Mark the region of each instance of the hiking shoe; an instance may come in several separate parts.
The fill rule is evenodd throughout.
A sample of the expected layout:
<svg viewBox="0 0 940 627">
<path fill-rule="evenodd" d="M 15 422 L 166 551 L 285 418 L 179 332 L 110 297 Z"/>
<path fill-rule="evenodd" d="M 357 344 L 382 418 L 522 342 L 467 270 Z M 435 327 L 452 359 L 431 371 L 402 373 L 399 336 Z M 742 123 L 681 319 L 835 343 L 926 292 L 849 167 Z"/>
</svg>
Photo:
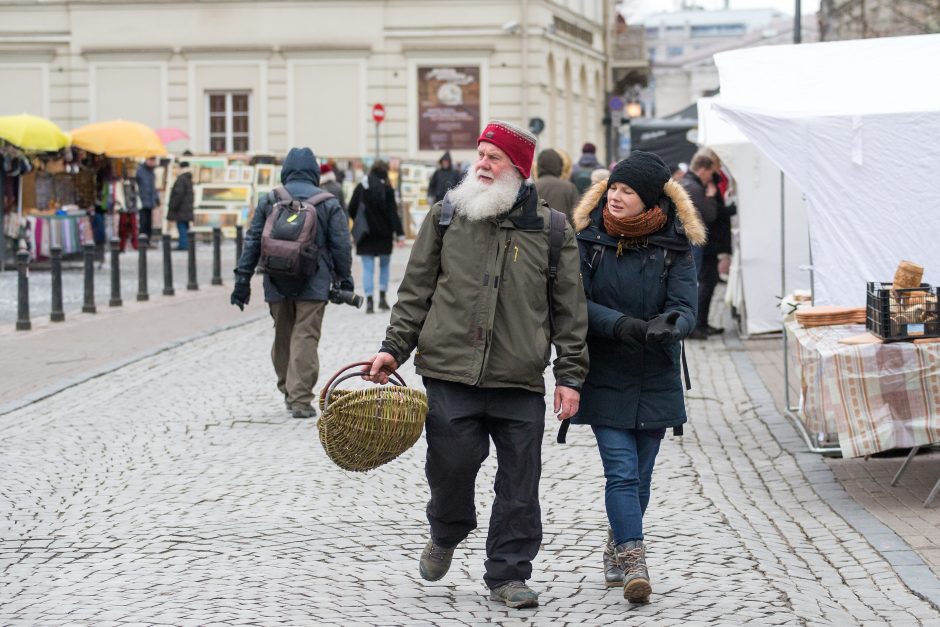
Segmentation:
<svg viewBox="0 0 940 627">
<path fill-rule="evenodd" d="M 293 418 L 309 418 L 314 417 L 318 414 L 315 408 L 308 404 L 301 404 L 299 405 L 294 405 L 291 410 Z"/>
<path fill-rule="evenodd" d="M 723 328 L 714 327 L 709 324 L 706 328 L 706 333 L 708 336 L 719 335 L 723 334 L 725 329 Z"/>
<path fill-rule="evenodd" d="M 615 555 L 615 546 L 613 541 L 612 530 L 608 527 L 608 538 L 603 553 L 603 559 L 606 587 L 611 588 L 619 587 L 623 586 L 624 576 L 624 572 L 617 561 Z"/>
<path fill-rule="evenodd" d="M 538 594 L 534 591 L 522 581 L 512 581 L 491 589 L 489 599 L 493 601 L 499 601 L 504 602 L 509 608 L 529 608 L 538 606 Z"/>
<path fill-rule="evenodd" d="M 648 571 L 645 560 L 645 547 L 642 540 L 629 541 L 615 547 L 615 557 L 624 574 L 623 596 L 631 603 L 648 603 L 651 590 Z"/>
<path fill-rule="evenodd" d="M 421 577 L 428 581 L 437 581 L 444 577 L 450 568 L 454 551 L 456 547 L 445 547 L 435 544 L 433 540 L 429 540 L 425 548 L 422 553 L 419 563 L 419 569 Z"/>
<path fill-rule="evenodd" d="M 694 340 L 707 340 L 709 336 L 707 330 L 701 327 L 697 327 L 689 334 L 688 338 Z"/>
</svg>

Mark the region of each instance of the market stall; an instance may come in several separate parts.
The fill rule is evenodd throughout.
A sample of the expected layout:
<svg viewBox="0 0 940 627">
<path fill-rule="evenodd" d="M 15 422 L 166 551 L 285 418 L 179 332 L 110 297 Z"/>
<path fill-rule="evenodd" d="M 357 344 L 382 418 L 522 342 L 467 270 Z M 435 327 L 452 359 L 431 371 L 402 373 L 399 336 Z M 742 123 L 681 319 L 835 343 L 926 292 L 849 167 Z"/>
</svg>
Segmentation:
<svg viewBox="0 0 940 627">
<path fill-rule="evenodd" d="M 940 145 L 933 139 L 940 134 L 940 83 L 923 79 L 940 71 L 940 35 L 919 36 L 745 49 L 715 55 L 721 82 L 721 96 L 714 101 L 713 108 L 797 184 L 807 200 L 815 304 L 851 306 L 866 305 L 866 282 L 889 280 L 900 260 L 909 259 L 926 268 L 922 281 L 928 284 L 940 281 L 940 250 L 935 241 L 940 228 L 940 188 L 929 184 L 940 155 Z M 875 403 L 866 418 L 836 413 L 838 404 L 864 403 L 867 395 L 842 396 L 854 383 L 843 373 L 864 371 L 866 384 L 884 385 L 900 379 L 910 390 L 925 389 L 927 415 L 936 418 L 938 372 L 933 351 L 906 344 L 860 349 L 840 349 L 834 354 L 847 355 L 842 366 L 821 367 L 828 352 L 826 338 L 800 332 L 803 355 L 819 354 L 817 374 L 812 373 L 813 358 L 803 362 L 817 382 L 806 394 L 817 394 L 816 401 L 804 397 L 798 422 L 812 450 L 813 420 L 838 419 L 839 447 L 847 455 L 874 448 L 915 445 L 920 441 L 940 441 L 934 423 L 896 425 L 891 402 Z M 871 421 L 867 431 L 877 435 L 859 438 L 850 434 L 865 420 Z M 878 76 L 879 89 L 871 90 L 871 76 Z M 873 352 L 873 359 L 862 359 L 859 352 Z M 898 389 L 888 396 L 905 396 Z"/>
</svg>

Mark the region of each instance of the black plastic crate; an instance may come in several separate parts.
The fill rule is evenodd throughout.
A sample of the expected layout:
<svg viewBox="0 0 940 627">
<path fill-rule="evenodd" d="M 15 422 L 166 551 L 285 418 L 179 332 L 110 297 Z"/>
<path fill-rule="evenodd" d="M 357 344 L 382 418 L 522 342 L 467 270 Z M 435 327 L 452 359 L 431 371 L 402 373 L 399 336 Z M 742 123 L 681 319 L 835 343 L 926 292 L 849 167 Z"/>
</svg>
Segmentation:
<svg viewBox="0 0 940 627">
<path fill-rule="evenodd" d="M 923 284 L 918 288 L 892 289 L 892 283 L 869 282 L 867 286 L 866 329 L 886 342 L 910 340 L 925 338 L 940 337 L 940 287 L 934 289 L 928 284 Z"/>
</svg>

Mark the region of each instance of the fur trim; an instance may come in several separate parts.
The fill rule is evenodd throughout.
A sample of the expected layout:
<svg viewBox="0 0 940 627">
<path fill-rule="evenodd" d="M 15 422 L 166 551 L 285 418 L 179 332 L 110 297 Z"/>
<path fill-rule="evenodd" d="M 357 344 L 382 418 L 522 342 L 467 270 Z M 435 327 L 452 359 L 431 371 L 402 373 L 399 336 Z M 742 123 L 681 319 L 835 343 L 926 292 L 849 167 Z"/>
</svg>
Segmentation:
<svg viewBox="0 0 940 627">
<path fill-rule="evenodd" d="M 607 192 L 607 178 L 594 184 L 585 191 L 580 201 L 573 211 L 572 215 L 572 219 L 576 232 L 580 232 L 589 226 L 590 222 L 590 214 L 596 208 L 602 197 Z"/>
<path fill-rule="evenodd" d="M 707 233 L 706 228 L 700 216 L 691 199 L 683 186 L 675 180 L 670 179 L 664 187 L 664 191 L 677 207 L 677 215 L 684 228 L 687 239 L 692 245 L 701 246 L 707 242 Z"/>
<path fill-rule="evenodd" d="M 706 228 L 686 191 L 679 182 L 671 180 L 665 184 L 664 191 L 677 207 L 677 215 L 684 228 L 687 238 L 691 244 L 699 246 L 704 245 L 707 239 Z M 597 206 L 607 189 L 607 180 L 602 180 L 587 189 L 573 212 L 572 217 L 576 232 L 580 232 L 590 225 L 590 215 Z"/>
</svg>

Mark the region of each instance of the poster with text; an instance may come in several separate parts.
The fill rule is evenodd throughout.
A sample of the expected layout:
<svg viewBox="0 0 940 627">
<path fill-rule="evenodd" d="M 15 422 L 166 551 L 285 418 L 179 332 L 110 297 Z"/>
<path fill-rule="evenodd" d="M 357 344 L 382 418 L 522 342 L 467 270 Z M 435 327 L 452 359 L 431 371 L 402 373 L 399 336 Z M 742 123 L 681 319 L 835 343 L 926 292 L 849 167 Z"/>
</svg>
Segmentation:
<svg viewBox="0 0 940 627">
<path fill-rule="evenodd" d="M 418 78 L 419 150 L 436 150 L 475 149 L 480 130 L 480 66 L 423 66 L 417 68 Z"/>
</svg>

